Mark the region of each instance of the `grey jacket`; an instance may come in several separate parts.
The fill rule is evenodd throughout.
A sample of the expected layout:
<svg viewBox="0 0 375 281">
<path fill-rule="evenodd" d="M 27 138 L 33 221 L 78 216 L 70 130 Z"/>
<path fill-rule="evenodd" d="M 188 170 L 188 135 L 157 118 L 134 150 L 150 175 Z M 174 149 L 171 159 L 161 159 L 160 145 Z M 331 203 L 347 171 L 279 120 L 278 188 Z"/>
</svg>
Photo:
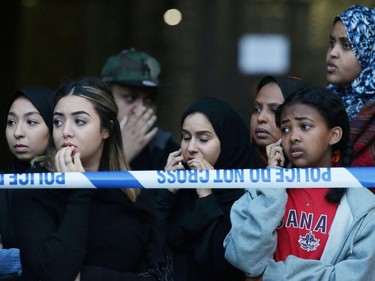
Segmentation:
<svg viewBox="0 0 375 281">
<path fill-rule="evenodd" d="M 330 230 L 329 238 L 320 260 L 312 260 L 299 258 L 291 255 L 283 262 L 275 262 L 273 255 L 276 248 L 277 238 L 276 229 L 284 215 L 287 196 L 285 189 L 248 189 L 242 197 L 235 202 L 231 210 L 231 217 L 232 227 L 224 242 L 225 256 L 230 263 L 245 272 L 247 276 L 255 277 L 263 274 L 263 281 L 321 281 L 375 281 L 375 197 L 372 192 L 364 188 L 349 188 L 340 203 Z"/>
</svg>

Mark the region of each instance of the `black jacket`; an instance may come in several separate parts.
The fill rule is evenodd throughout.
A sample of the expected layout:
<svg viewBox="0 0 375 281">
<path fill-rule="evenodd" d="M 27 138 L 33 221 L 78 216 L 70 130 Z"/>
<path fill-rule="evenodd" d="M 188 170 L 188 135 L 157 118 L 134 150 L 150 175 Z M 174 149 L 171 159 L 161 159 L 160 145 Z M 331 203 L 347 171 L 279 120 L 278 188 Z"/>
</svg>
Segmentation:
<svg viewBox="0 0 375 281">
<path fill-rule="evenodd" d="M 112 280 L 120 281 L 124 280 L 170 280 L 170 261 L 164 242 L 161 238 L 159 224 L 154 218 L 149 199 L 146 194 L 141 194 L 136 202 L 131 202 L 125 194 L 119 189 L 86 190 L 78 189 L 65 190 L 51 189 L 43 190 L 21 190 L 15 193 L 13 206 L 22 206 L 22 208 L 12 208 L 12 217 L 15 224 L 15 232 L 19 242 L 23 269 L 22 280 L 73 281 L 80 271 L 81 281 Z"/>
<path fill-rule="evenodd" d="M 199 199 L 195 190 L 182 189 L 176 195 L 166 190 L 160 190 L 156 198 L 160 218 L 164 225 L 166 239 L 173 256 L 174 269 L 176 281 L 243 281 L 245 277 L 244 273 L 229 264 L 224 257 L 224 252 L 223 241 L 231 227 L 229 215 L 231 206 L 239 197 L 243 195 L 243 190 L 214 190 L 213 194 Z"/>
</svg>

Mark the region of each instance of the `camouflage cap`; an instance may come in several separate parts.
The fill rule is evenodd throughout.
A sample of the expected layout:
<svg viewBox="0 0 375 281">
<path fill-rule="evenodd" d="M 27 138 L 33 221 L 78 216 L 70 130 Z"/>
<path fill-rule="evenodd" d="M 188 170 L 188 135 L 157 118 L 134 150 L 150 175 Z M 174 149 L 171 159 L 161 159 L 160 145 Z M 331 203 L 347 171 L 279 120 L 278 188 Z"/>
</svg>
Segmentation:
<svg viewBox="0 0 375 281">
<path fill-rule="evenodd" d="M 138 51 L 133 48 L 129 49 L 126 49 L 115 55 L 108 58 L 101 72 L 101 79 L 107 83 L 116 83 L 133 86 L 150 87 L 158 87 L 159 85 L 158 76 L 160 72 L 160 64 L 155 58 L 144 52 Z"/>
</svg>

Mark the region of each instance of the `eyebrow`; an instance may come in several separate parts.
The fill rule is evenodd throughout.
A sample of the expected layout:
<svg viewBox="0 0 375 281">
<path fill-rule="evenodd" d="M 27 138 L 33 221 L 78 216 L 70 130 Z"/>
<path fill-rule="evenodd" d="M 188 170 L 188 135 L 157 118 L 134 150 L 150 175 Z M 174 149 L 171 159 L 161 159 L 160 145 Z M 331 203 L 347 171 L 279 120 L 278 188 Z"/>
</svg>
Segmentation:
<svg viewBox="0 0 375 281">
<path fill-rule="evenodd" d="M 314 121 L 310 118 L 306 117 L 302 116 L 303 117 L 295 117 L 294 120 L 297 121 L 303 121 L 305 120 Z M 285 119 L 283 120 L 282 121 L 281 119 L 280 124 L 284 124 L 290 122 L 290 119 Z"/>
<path fill-rule="evenodd" d="M 89 116 L 91 115 L 87 112 L 85 111 L 74 111 L 76 112 L 73 112 L 70 114 L 74 116 L 77 115 L 83 114 Z M 54 112 L 54 117 L 55 115 L 59 116 L 63 116 L 64 114 L 60 112 Z"/>
<path fill-rule="evenodd" d="M 278 106 L 277 107 L 281 105 L 281 103 L 275 103 L 277 102 L 269 103 L 262 103 L 255 101 L 254 106 L 258 105 L 262 105 L 264 104 L 270 107 L 274 106 Z"/>
<path fill-rule="evenodd" d="M 338 36 L 338 39 L 342 41 L 349 41 L 348 37 L 345 35 L 340 35 L 342 36 Z M 332 35 L 329 35 L 330 39 L 334 39 L 336 38 Z"/>
<path fill-rule="evenodd" d="M 28 112 L 23 115 L 26 116 L 30 116 L 35 114 L 40 115 L 41 115 L 40 112 L 36 111 L 30 111 L 32 112 Z M 8 115 L 16 116 L 18 115 L 14 112 L 10 111 L 9 113 L 8 111 Z"/>
<path fill-rule="evenodd" d="M 212 135 L 212 132 L 207 130 L 201 130 L 203 131 L 198 131 L 195 133 L 199 135 L 204 134 L 208 134 Z M 190 132 L 184 129 L 182 129 L 182 133 L 186 133 L 191 134 Z"/>
</svg>

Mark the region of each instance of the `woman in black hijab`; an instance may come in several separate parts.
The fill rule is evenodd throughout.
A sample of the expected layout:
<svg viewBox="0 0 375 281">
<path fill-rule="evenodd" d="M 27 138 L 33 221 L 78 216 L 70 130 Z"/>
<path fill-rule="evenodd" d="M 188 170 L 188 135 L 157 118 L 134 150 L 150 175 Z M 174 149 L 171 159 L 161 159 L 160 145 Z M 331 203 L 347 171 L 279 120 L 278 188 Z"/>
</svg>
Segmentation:
<svg viewBox="0 0 375 281">
<path fill-rule="evenodd" d="M 12 98 L 6 112 L 5 129 L 7 142 L 11 153 L 11 162 L 6 172 L 9 173 L 25 173 L 31 166 L 30 162 L 34 157 L 43 155 L 47 148 L 46 144 L 36 150 L 44 152 L 40 154 L 38 153 L 23 151 L 20 147 L 18 150 L 13 147 L 21 143 L 20 139 L 29 137 L 28 135 L 24 136 L 20 136 L 14 135 L 14 129 L 20 122 L 16 123 L 21 116 L 16 116 L 21 113 L 19 106 L 15 103 L 22 99 L 24 99 L 32 105 L 41 119 L 41 126 L 45 126 L 48 128 L 49 138 L 52 134 L 53 110 L 54 93 L 51 89 L 42 87 L 30 87 L 17 90 L 15 94 Z M 28 124 L 36 128 L 34 119 L 23 120 L 30 123 Z M 37 143 L 29 144 L 40 146 L 45 143 Z M 30 112 L 25 112 L 25 117 L 30 117 Z"/>
<path fill-rule="evenodd" d="M 224 255 L 223 241 L 231 226 L 229 214 L 233 202 L 243 195 L 243 189 L 213 189 L 209 187 L 202 189 L 160 190 L 156 198 L 157 209 L 165 227 L 166 239 L 174 258 L 174 264 L 175 280 L 179 281 L 188 280 L 195 281 L 244 280 L 243 273 L 234 268 L 225 260 Z M 182 114 L 181 125 L 182 134 L 181 149 L 170 154 L 165 169 L 169 170 L 184 169 L 246 169 L 259 167 L 258 157 L 250 144 L 250 134 L 248 128 L 233 108 L 227 102 L 211 97 L 204 97 L 193 104 Z"/>
<path fill-rule="evenodd" d="M 12 98 L 6 112 L 5 132 L 6 138 L 11 155 L 11 161 L 9 167 L 4 171 L 7 173 L 26 173 L 31 166 L 31 160 L 35 157 L 43 155 L 47 149 L 52 135 L 52 119 L 54 92 L 48 88 L 38 87 L 19 89 Z M 13 263 L 20 263 L 14 254 L 18 253 L 17 245 L 10 222 L 9 215 L 9 207 L 11 203 L 12 193 L 17 191 L 14 190 L 0 189 L 0 228 L 1 240 L 4 248 L 10 250 L 1 250 L 4 261 L 8 263 L 9 268 L 17 268 Z"/>
</svg>

